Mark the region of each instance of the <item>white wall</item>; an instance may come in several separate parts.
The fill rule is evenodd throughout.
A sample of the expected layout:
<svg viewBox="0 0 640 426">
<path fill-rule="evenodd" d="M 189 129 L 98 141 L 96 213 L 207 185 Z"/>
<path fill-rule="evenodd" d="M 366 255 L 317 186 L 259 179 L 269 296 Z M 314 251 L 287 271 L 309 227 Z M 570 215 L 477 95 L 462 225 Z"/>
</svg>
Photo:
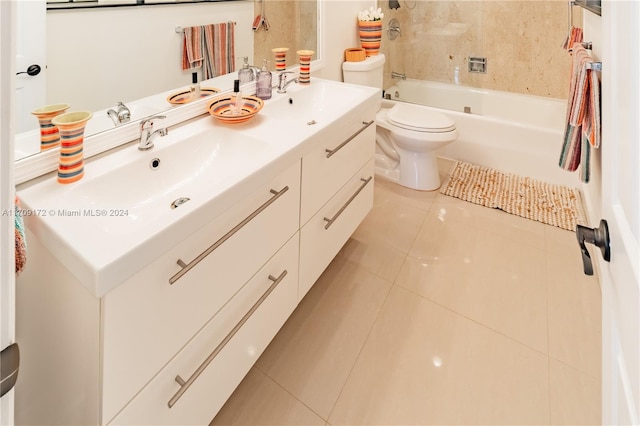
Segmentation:
<svg viewBox="0 0 640 426">
<path fill-rule="evenodd" d="M 351 1 L 331 0 L 321 0 L 325 2 L 324 31 L 324 51 L 325 67 L 313 75 L 332 80 L 342 81 L 342 71 L 341 67 L 344 59 L 344 50 L 353 47 L 360 47 L 360 43 L 357 31 L 357 16 L 359 12 L 377 4 L 374 0 L 355 0 Z"/>
<path fill-rule="evenodd" d="M 254 16 L 253 0 L 242 1 L 136 7 L 65 10 L 48 11 L 47 16 L 47 103 L 69 102 L 74 109 L 100 110 L 112 107 L 118 101 L 126 102 L 187 85 L 191 82 L 190 72 L 182 72 L 180 65 L 181 36 L 174 31 L 176 26 L 200 25 L 231 20 L 236 21 L 235 40 L 236 68 L 240 65 L 242 56 L 253 57 L 253 32 L 251 28 Z M 358 12 L 376 4 L 374 0 L 324 0 L 324 68 L 311 72 L 317 77 L 341 81 L 343 54 L 346 48 L 359 46 L 356 23 Z M 286 2 L 274 2 L 273 7 L 286 7 Z"/>
<path fill-rule="evenodd" d="M 181 70 L 181 35 L 175 32 L 175 26 L 184 27 L 230 21 L 235 21 L 235 57 L 253 56 L 253 1 L 234 1 L 180 5 L 159 5 L 155 6 L 85 9 L 47 11 L 47 103 L 69 102 L 73 109 L 83 109 L 95 111 L 112 107 L 118 101 L 126 102 L 191 84 L 191 72 Z"/>
</svg>

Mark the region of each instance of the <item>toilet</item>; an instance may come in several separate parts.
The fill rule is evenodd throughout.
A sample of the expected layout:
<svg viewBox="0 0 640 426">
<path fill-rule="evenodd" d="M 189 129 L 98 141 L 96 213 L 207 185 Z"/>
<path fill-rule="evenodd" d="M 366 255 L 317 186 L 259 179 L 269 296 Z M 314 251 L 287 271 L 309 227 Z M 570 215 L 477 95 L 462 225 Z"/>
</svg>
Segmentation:
<svg viewBox="0 0 640 426">
<path fill-rule="evenodd" d="M 434 151 L 456 140 L 458 135 L 454 121 L 445 115 L 424 106 L 413 104 L 383 100 L 376 117 L 376 138 L 375 173 L 380 177 L 413 189 L 431 191 L 439 188 L 441 184 Z M 343 62 L 343 80 L 347 83 L 376 87 L 382 90 L 385 55 L 379 54 L 358 62 Z"/>
</svg>

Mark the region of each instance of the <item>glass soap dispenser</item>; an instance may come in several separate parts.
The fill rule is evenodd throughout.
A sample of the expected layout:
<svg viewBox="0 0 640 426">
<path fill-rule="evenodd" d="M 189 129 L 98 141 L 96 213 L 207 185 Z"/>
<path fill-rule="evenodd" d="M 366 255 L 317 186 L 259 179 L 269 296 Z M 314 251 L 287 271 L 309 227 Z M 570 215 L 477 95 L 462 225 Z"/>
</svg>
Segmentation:
<svg viewBox="0 0 640 426">
<path fill-rule="evenodd" d="M 267 65 L 267 61 L 268 60 L 264 59 L 262 68 L 258 74 L 257 78 L 256 91 L 256 96 L 264 100 L 269 100 L 272 96 L 272 73 L 268 70 Z"/>
<path fill-rule="evenodd" d="M 254 81 L 255 77 L 254 76 L 254 72 L 251 68 L 248 62 L 248 57 L 245 56 L 243 59 L 244 61 L 243 67 L 238 71 L 238 79 L 241 85 L 242 84 L 248 83 Z"/>
</svg>

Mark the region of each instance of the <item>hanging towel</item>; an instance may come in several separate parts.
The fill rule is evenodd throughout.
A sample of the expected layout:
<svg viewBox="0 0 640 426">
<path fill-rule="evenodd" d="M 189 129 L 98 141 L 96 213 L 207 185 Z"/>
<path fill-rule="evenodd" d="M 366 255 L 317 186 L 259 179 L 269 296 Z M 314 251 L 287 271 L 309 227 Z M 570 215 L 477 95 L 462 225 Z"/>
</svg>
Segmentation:
<svg viewBox="0 0 640 426">
<path fill-rule="evenodd" d="M 15 238 L 15 274 L 18 275 L 24 268 L 26 263 L 27 255 L 26 237 L 23 219 L 21 214 L 19 214 L 20 208 L 21 207 L 17 196 L 15 199 Z"/>
<path fill-rule="evenodd" d="M 580 166 L 580 179 L 585 183 L 589 181 L 590 175 L 590 165 L 591 147 L 596 148 L 600 146 L 600 100 L 599 81 L 595 72 L 588 68 L 588 64 L 594 63 L 586 50 L 579 42 L 573 44 L 571 48 L 573 58 L 566 118 L 566 123 L 563 143 L 559 162 L 559 166 L 565 170 L 574 171 Z"/>
<path fill-rule="evenodd" d="M 203 79 L 208 79 L 217 76 L 230 73 L 235 71 L 235 63 L 234 22 L 227 22 L 217 24 L 207 25 L 203 27 L 204 40 L 203 47 Z"/>
<path fill-rule="evenodd" d="M 202 66 L 203 62 L 202 35 L 202 27 L 198 26 L 194 26 L 192 27 L 188 27 L 183 29 L 182 37 L 183 39 L 182 66 L 182 70 L 186 70 Z"/>
<path fill-rule="evenodd" d="M 204 80 L 221 75 L 230 73 L 235 71 L 235 61 L 234 22 L 221 23 L 199 26 L 188 27 L 183 30 L 183 41 L 182 70 L 188 70 L 194 68 L 203 67 L 203 72 L 202 77 Z"/>
<path fill-rule="evenodd" d="M 562 46 L 563 49 L 568 50 L 576 43 L 582 43 L 583 39 L 583 32 L 581 28 L 571 27 L 571 28 Z"/>
</svg>

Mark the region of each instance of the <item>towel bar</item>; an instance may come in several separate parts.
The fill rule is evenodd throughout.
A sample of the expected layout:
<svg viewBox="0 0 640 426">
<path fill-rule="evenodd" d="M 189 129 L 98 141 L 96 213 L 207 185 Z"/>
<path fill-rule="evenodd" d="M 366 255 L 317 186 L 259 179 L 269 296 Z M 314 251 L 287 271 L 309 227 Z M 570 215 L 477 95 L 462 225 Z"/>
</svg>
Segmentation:
<svg viewBox="0 0 640 426">
<path fill-rule="evenodd" d="M 184 29 L 184 28 L 180 26 L 176 26 L 175 28 L 175 32 L 179 34 L 183 33 Z M 234 21 L 233 24 L 236 25 L 238 24 Z"/>
<path fill-rule="evenodd" d="M 588 63 L 586 64 L 586 68 L 594 71 L 601 72 L 602 70 L 602 63 L 600 62 L 591 62 L 593 63 Z"/>
</svg>

